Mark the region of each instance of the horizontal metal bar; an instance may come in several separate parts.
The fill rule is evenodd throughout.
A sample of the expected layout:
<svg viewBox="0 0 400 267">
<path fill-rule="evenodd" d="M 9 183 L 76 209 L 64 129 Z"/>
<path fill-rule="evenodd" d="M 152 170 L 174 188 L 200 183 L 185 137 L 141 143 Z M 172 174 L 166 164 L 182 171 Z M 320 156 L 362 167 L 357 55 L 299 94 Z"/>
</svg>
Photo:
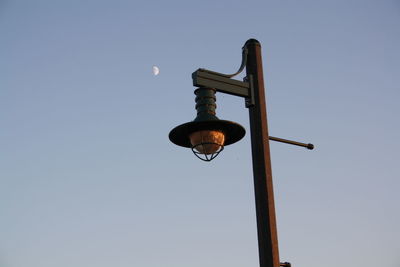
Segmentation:
<svg viewBox="0 0 400 267">
<path fill-rule="evenodd" d="M 247 82 L 244 82 L 228 78 L 222 74 L 204 69 L 199 69 L 192 74 L 193 85 L 199 87 L 204 87 L 213 88 L 220 92 L 242 97 L 246 98 L 250 96 L 249 90 L 251 85 Z"/>
<path fill-rule="evenodd" d="M 314 145 L 310 143 L 308 143 L 308 144 L 295 141 L 285 139 L 269 136 L 269 140 L 280 142 L 288 144 L 296 145 L 297 146 L 306 147 L 306 148 L 311 150 L 314 149 Z"/>
</svg>

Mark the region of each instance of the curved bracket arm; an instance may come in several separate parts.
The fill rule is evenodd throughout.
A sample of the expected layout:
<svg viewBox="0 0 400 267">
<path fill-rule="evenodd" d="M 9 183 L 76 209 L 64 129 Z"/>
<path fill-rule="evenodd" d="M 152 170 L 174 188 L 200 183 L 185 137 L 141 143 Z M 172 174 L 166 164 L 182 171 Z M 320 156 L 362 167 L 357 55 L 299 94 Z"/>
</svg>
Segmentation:
<svg viewBox="0 0 400 267">
<path fill-rule="evenodd" d="M 202 69 L 202 68 L 199 70 L 206 72 L 210 74 L 212 74 L 228 78 L 231 78 L 241 73 L 244 69 L 246 65 L 247 61 L 248 50 L 246 46 L 245 45 L 242 49 L 242 61 L 238 71 L 232 74 L 225 74 L 217 72 L 211 71 L 212 70 Z"/>
</svg>

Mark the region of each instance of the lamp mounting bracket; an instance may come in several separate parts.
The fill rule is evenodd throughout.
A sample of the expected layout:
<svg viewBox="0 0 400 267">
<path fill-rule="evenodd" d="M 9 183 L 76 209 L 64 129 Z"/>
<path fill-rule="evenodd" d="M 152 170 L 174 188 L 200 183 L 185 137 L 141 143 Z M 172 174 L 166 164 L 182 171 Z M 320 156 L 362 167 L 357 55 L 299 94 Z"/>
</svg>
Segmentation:
<svg viewBox="0 0 400 267">
<path fill-rule="evenodd" d="M 252 82 L 252 77 L 247 77 L 242 81 L 237 80 L 227 77 L 227 75 L 201 68 L 192 73 L 193 86 L 200 87 L 212 88 L 219 92 L 246 98 L 246 107 L 254 106 L 254 98 Z"/>
<path fill-rule="evenodd" d="M 243 71 L 247 63 L 248 49 L 246 45 L 242 48 L 242 61 L 238 71 L 232 74 L 225 74 L 201 68 L 192 73 L 193 86 L 211 88 L 215 89 L 216 91 L 237 96 L 245 98 L 245 103 L 247 108 L 254 106 L 254 92 L 253 88 L 252 77 L 245 77 L 242 81 L 231 79 L 233 77 L 239 74 Z"/>
<path fill-rule="evenodd" d="M 244 82 L 226 77 L 225 75 L 205 69 L 199 69 L 192 74 L 193 86 L 201 87 L 212 88 L 216 89 L 216 91 L 241 97 L 245 97 L 245 98 L 249 97 L 250 82 Z"/>
<path fill-rule="evenodd" d="M 245 104 L 246 108 L 249 108 L 254 106 L 255 104 L 254 92 L 253 75 L 249 74 L 244 79 L 244 81 L 249 83 L 249 94 L 246 98 L 245 100 Z"/>
</svg>

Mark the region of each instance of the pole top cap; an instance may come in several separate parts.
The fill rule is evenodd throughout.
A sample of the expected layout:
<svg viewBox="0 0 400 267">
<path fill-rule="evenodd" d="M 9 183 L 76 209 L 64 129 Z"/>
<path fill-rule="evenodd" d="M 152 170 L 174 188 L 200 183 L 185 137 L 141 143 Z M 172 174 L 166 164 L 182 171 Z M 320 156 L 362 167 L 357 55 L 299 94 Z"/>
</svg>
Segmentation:
<svg viewBox="0 0 400 267">
<path fill-rule="evenodd" d="M 252 38 L 252 39 L 247 40 L 245 44 L 245 46 L 252 45 L 257 45 L 261 46 L 260 42 L 257 40 Z"/>
</svg>

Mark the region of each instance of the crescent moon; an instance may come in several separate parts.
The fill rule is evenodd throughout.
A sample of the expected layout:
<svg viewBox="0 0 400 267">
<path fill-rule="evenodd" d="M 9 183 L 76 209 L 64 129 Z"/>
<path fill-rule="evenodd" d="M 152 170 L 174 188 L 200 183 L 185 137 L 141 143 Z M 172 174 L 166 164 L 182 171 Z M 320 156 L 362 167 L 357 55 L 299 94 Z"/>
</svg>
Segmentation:
<svg viewBox="0 0 400 267">
<path fill-rule="evenodd" d="M 156 76 L 160 73 L 160 71 L 158 67 L 157 66 L 153 66 L 152 69 L 153 74 Z"/>
</svg>

